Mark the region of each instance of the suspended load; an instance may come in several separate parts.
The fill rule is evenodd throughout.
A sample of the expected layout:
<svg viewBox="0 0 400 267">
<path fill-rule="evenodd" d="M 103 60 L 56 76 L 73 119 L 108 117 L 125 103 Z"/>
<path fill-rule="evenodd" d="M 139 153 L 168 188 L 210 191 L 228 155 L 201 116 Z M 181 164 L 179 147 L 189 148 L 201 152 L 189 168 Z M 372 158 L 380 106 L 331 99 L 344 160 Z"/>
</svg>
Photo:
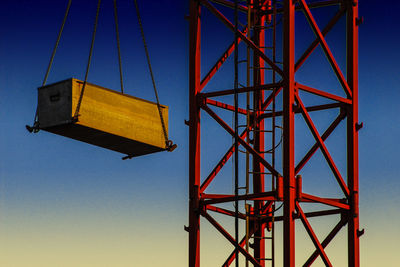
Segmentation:
<svg viewBox="0 0 400 267">
<path fill-rule="evenodd" d="M 73 78 L 38 88 L 38 98 L 37 125 L 39 129 L 81 141 L 128 155 L 129 157 L 138 156 L 171 149 L 170 144 L 166 143 L 165 134 L 168 136 L 168 106 L 160 105 L 160 112 L 156 103 L 123 94 L 119 92 L 88 83 L 84 86 L 84 95 L 77 114 L 77 106 L 80 99 L 84 82 L 76 79 Z M 164 123 L 160 123 L 160 114 L 161 112 Z M 163 124 L 166 132 L 164 133 Z"/>
<path fill-rule="evenodd" d="M 43 130 L 122 153 L 128 155 L 124 159 L 161 151 L 173 151 L 177 146 L 168 137 L 168 107 L 160 104 L 154 77 L 151 66 L 149 54 L 145 39 L 137 2 L 134 1 L 151 78 L 156 99 L 155 103 L 124 94 L 123 85 L 121 55 L 119 37 L 117 9 L 116 1 L 114 1 L 114 16 L 115 20 L 121 89 L 121 93 L 89 83 L 87 81 L 93 50 L 98 22 L 101 0 L 98 0 L 94 26 L 84 81 L 77 80 L 73 78 L 52 84 L 46 85 L 47 80 L 68 15 L 72 0 L 69 0 L 64 17 L 43 82 L 42 87 L 38 88 L 38 105 L 33 126 L 25 126 L 31 132 L 37 132 Z"/>
</svg>

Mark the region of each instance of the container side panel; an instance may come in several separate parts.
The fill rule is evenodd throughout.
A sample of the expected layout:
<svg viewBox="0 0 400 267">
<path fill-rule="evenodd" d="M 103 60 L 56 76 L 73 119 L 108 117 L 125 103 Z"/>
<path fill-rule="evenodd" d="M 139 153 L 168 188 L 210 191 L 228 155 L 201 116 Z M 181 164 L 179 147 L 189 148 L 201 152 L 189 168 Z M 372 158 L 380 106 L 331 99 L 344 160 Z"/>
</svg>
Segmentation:
<svg viewBox="0 0 400 267">
<path fill-rule="evenodd" d="M 153 103 L 128 96 L 91 84 L 87 84 L 85 89 L 79 114 L 79 120 L 78 124 L 84 126 L 115 135 L 134 140 L 154 146 L 165 148 L 165 142 L 157 105 Z M 72 111 L 74 111 L 82 88 L 83 83 L 78 80 L 74 80 L 74 84 L 72 94 Z M 168 108 L 162 105 L 162 112 L 168 135 Z"/>
<path fill-rule="evenodd" d="M 39 88 L 38 89 L 38 114 L 40 126 L 42 128 L 65 124 L 71 122 L 71 90 L 72 80 L 67 80 L 55 84 Z"/>
</svg>

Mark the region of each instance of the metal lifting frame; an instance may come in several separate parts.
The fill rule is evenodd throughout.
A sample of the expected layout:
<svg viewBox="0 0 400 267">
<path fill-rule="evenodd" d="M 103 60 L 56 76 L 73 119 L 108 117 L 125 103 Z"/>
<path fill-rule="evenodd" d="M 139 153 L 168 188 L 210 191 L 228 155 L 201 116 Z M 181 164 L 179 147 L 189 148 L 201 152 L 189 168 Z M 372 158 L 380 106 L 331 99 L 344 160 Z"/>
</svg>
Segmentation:
<svg viewBox="0 0 400 267">
<path fill-rule="evenodd" d="M 220 108 L 234 112 L 234 106 L 211 98 L 235 94 L 233 89 L 222 90 L 203 93 L 203 89 L 235 49 L 235 41 L 231 44 L 204 77 L 201 76 L 200 63 L 201 9 L 205 8 L 217 17 L 225 26 L 234 31 L 233 23 L 218 10 L 219 6 L 234 7 L 234 0 L 190 0 L 189 97 L 189 195 L 189 227 L 185 227 L 189 234 L 189 267 L 200 267 L 200 217 L 202 216 L 210 223 L 233 245 L 233 251 L 221 266 L 229 266 L 235 259 L 236 249 L 254 266 L 267 266 L 264 260 L 265 243 L 262 238 L 268 223 L 283 222 L 283 267 L 295 267 L 295 221 L 299 219 L 316 248 L 302 266 L 310 266 L 319 256 L 326 266 L 333 266 L 325 250 L 335 235 L 347 225 L 348 267 L 360 267 L 359 246 L 359 238 L 363 232 L 359 230 L 358 163 L 358 131 L 362 126 L 358 121 L 358 28 L 359 24 L 357 0 L 334 0 L 309 3 L 305 0 L 283 0 L 281 7 L 272 8 L 272 0 L 256 0 L 239 3 L 239 12 L 247 12 L 249 7 L 259 6 L 259 12 L 254 12 L 253 21 L 261 23 L 271 14 L 281 14 L 283 21 L 283 63 L 282 67 L 264 53 L 264 29 L 260 23 L 259 30 L 254 32 L 251 38 L 246 33 L 252 30 L 245 28 L 238 33 L 239 38 L 238 43 L 244 42 L 253 52 L 253 85 L 238 89 L 240 93 L 253 92 L 255 108 L 251 110 L 238 108 L 238 113 L 245 115 L 250 114 L 254 123 L 239 133 L 239 145 L 251 154 L 253 159 L 253 192 L 238 196 L 239 200 L 252 203 L 249 234 L 260 238 L 254 238 L 253 253 L 245 250 L 246 237 L 238 240 L 210 215 L 210 211 L 234 217 L 236 212 L 216 206 L 221 203 L 233 202 L 236 196 L 224 194 L 207 194 L 206 190 L 235 151 L 235 145 L 231 146 L 207 176 L 201 178 L 200 169 L 200 158 L 201 152 L 200 139 L 200 113 L 213 118 L 231 137 L 235 135 L 234 130 L 213 109 Z M 318 46 L 322 48 L 347 97 L 343 97 L 296 82 L 295 74 Z M 318 150 L 322 152 L 343 194 L 343 199 L 333 199 L 304 193 L 300 172 Z M 283 127 L 283 138 L 282 149 L 283 159 L 282 174 L 263 155 L 265 148 L 263 132 L 264 119 L 282 115 Z M 347 124 L 347 174 L 340 173 L 324 142 L 344 119 Z M 342 16 L 346 16 L 346 42 L 347 46 L 346 61 L 347 73 L 344 75 L 326 41 L 325 37 Z M 301 11 L 306 18 L 315 35 L 315 39 L 295 62 L 295 14 Z M 295 114 L 303 118 L 316 141 L 300 161 L 295 162 Z M 336 225 L 324 239 L 319 240 L 309 222 L 309 218 L 339 214 L 339 220 Z M 338 116 L 321 135 L 308 113 L 328 109 L 338 109 Z M 341 7 L 322 30 L 314 19 L 312 9 L 332 5 Z M 301 90 L 330 100 L 332 103 L 313 106 L 305 106 L 299 93 Z M 264 67 L 272 68 L 280 81 L 268 84 L 264 82 Z M 326 205 L 327 209 L 311 212 L 303 212 L 302 203 L 317 203 Z M 271 173 L 276 185 L 272 191 L 265 191 L 263 172 Z M 271 113 L 265 111 L 281 93 L 283 110 Z M 275 202 L 283 202 L 283 215 L 272 218 L 269 211 Z M 249 143 L 247 137 L 256 128 L 259 134 L 254 134 L 253 142 Z M 239 219 L 246 220 L 246 216 L 239 214 Z"/>
</svg>

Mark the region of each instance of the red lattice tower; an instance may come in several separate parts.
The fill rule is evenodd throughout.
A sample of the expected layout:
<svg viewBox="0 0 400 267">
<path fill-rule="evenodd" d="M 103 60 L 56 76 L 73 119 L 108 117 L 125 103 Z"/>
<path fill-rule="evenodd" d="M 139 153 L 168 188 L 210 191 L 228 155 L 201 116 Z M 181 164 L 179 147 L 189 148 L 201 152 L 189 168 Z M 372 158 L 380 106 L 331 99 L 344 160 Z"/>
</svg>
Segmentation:
<svg viewBox="0 0 400 267">
<path fill-rule="evenodd" d="M 302 266 L 310 266 L 319 256 L 326 266 L 333 266 L 324 250 L 338 232 L 347 225 L 348 266 L 360 267 L 359 248 L 359 238 L 362 233 L 359 229 L 358 164 L 358 131 L 362 126 L 358 121 L 358 26 L 361 21 L 358 17 L 358 0 L 337 0 L 325 1 L 287 0 L 279 1 L 263 0 L 241 1 L 238 6 L 238 12 L 249 13 L 247 26 L 239 28 L 237 41 L 231 44 L 208 72 L 203 77 L 200 68 L 201 51 L 200 46 L 201 26 L 202 22 L 201 9 L 206 9 L 234 33 L 234 23 L 221 10 L 235 7 L 235 2 L 227 0 L 190 0 L 189 100 L 190 105 L 189 134 L 189 225 L 186 229 L 189 233 L 189 267 L 200 267 L 200 216 L 205 217 L 233 246 L 233 251 L 222 265 L 228 266 L 235 261 L 236 249 L 252 266 L 275 266 L 274 253 L 271 258 L 266 258 L 265 252 L 267 248 L 265 232 L 273 227 L 277 223 L 283 223 L 283 267 L 295 267 L 295 221 L 300 220 L 316 249 Z M 213 119 L 228 133 L 227 138 L 235 137 L 235 130 L 218 114 L 217 109 L 229 110 L 247 116 L 249 123 L 238 133 L 240 149 L 245 150 L 252 156 L 252 185 L 251 192 L 237 196 L 230 194 L 207 194 L 207 189 L 235 152 L 235 145 L 231 146 L 207 176 L 201 176 L 200 172 L 201 144 L 201 127 L 200 114 Z M 235 110 L 234 104 L 218 101 L 219 97 L 233 95 L 235 90 L 229 89 L 207 92 L 202 91 L 235 49 L 237 43 L 245 44 L 252 54 L 251 67 L 252 73 L 251 84 L 237 89 L 238 94 L 250 93 L 252 97 L 252 106 Z M 318 46 L 320 46 L 340 84 L 344 96 L 296 82 L 295 74 Z M 305 193 L 307 188 L 302 189 L 302 178 L 305 182 L 308 177 L 301 177 L 300 172 L 317 151 L 321 151 L 337 183 L 343 198 L 329 198 Z M 239 213 L 239 219 L 248 221 L 248 232 L 244 238 L 238 240 L 211 215 L 211 211 L 233 217 L 236 212 L 219 206 L 236 200 L 252 204 L 247 213 Z M 275 159 L 266 155 L 267 143 L 265 119 L 282 117 L 282 165 L 280 172 L 276 166 Z M 346 20 L 346 74 L 342 71 L 325 39 L 325 37 L 343 16 Z M 327 139 L 340 123 L 345 124 L 346 157 L 345 162 L 347 174 L 339 170 L 325 143 Z M 295 61 L 295 15 L 298 11 L 306 18 L 315 36 L 315 40 L 311 42 L 303 54 Z M 313 137 L 315 142 L 298 162 L 295 161 L 295 116 L 303 119 Z M 309 221 L 310 218 L 337 214 L 338 221 L 329 234 L 319 240 Z M 283 56 L 282 62 L 277 61 L 275 55 L 277 47 L 273 47 L 273 57 L 267 50 L 265 39 L 268 30 L 277 31 L 277 17 L 282 18 L 282 44 L 279 48 Z M 338 115 L 321 134 L 309 113 L 327 110 L 338 110 Z M 338 11 L 322 29 L 316 22 L 313 15 L 314 11 L 327 6 L 338 6 Z M 322 105 L 305 106 L 301 93 L 305 92 L 321 97 L 324 101 Z M 302 207 L 306 203 L 320 203 L 326 208 L 306 213 Z M 279 204 L 283 204 L 283 213 L 279 216 L 274 215 L 273 209 Z M 280 96 L 282 110 L 275 110 L 275 104 L 278 100 Z M 249 238 L 253 238 L 252 248 L 248 250 L 246 243 Z M 266 187 L 266 181 L 272 181 L 272 188 Z M 273 105 L 272 111 L 267 110 Z M 207 31 L 202 34 L 207 37 Z M 270 75 L 267 82 L 266 75 Z"/>
</svg>

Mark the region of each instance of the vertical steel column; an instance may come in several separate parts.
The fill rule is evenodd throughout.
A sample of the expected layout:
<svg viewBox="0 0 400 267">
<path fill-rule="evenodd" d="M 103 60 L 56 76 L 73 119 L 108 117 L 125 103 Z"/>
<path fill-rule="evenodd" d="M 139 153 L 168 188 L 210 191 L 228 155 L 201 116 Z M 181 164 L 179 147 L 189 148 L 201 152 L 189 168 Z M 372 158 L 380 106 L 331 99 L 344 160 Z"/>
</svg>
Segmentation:
<svg viewBox="0 0 400 267">
<path fill-rule="evenodd" d="M 347 148 L 348 182 L 348 187 L 350 191 L 350 195 L 349 200 L 350 208 L 348 226 L 348 267 L 360 267 L 359 248 L 359 237 L 358 233 L 359 229 L 359 197 L 358 193 L 359 187 L 358 158 L 358 134 L 357 130 L 358 118 L 358 20 L 358 0 L 348 0 L 347 7 L 347 82 L 352 91 L 352 104 L 348 106 L 347 113 Z"/>
<path fill-rule="evenodd" d="M 189 136 L 189 230 L 189 267 L 200 267 L 200 222 L 199 201 L 200 197 L 199 193 L 200 179 L 200 108 L 197 101 L 200 90 L 200 54 L 200 3 L 196 0 L 192 0 L 190 3 L 190 21 L 189 66 Z"/>
<path fill-rule="evenodd" d="M 262 153 L 265 149 L 264 134 L 264 120 L 259 120 L 256 118 L 262 114 L 262 107 L 264 100 L 264 91 L 260 90 L 254 92 L 253 107 L 256 115 L 253 134 L 254 142 L 254 148 L 257 152 L 261 152 L 260 156 L 265 157 Z M 261 14 L 261 10 L 263 10 L 264 1 L 254 0 L 254 13 L 253 22 L 254 28 L 253 41 L 256 46 L 260 48 L 260 50 L 264 51 L 265 43 L 265 15 Z M 261 266 L 265 267 L 265 238 L 264 240 L 266 224 L 259 221 L 261 220 L 256 220 L 255 223 L 258 224 L 254 236 L 254 257 L 259 261 Z M 265 190 L 264 172 L 265 168 L 258 158 L 253 157 L 253 189 L 254 193 L 264 192 Z M 255 52 L 253 54 L 253 82 L 254 86 L 258 86 L 264 84 L 265 78 L 265 64 L 263 59 Z M 254 201 L 254 212 L 256 216 L 261 215 L 264 202 L 262 201 Z"/>
<path fill-rule="evenodd" d="M 284 3 L 284 13 L 283 18 L 284 22 L 283 45 L 283 60 L 284 76 L 283 99 L 283 166 L 284 188 L 284 220 L 283 224 L 284 236 L 283 245 L 284 263 L 284 267 L 295 267 L 295 222 L 294 218 L 295 206 L 295 187 L 294 136 L 294 118 L 293 105 L 294 107 L 295 59 L 294 54 L 295 36 L 294 32 L 295 28 L 295 6 L 292 0 L 286 0 Z"/>
</svg>

